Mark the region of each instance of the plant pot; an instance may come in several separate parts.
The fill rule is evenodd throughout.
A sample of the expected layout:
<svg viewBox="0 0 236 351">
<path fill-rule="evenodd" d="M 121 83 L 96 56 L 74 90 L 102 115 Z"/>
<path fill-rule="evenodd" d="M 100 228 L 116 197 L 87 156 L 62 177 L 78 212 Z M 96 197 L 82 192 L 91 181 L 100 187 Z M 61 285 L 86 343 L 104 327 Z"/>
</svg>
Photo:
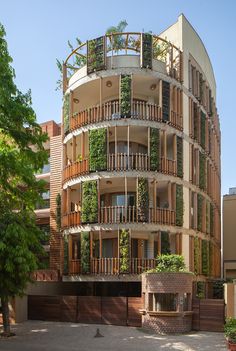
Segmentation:
<svg viewBox="0 0 236 351">
<path fill-rule="evenodd" d="M 236 343 L 232 343 L 228 341 L 228 349 L 232 351 L 236 351 Z"/>
</svg>

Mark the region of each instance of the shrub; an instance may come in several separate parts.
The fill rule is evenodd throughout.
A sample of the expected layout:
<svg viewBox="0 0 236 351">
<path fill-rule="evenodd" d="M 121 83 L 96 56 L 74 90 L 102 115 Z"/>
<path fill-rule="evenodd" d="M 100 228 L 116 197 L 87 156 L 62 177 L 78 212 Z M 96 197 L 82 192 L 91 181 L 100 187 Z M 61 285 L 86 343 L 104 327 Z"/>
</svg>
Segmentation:
<svg viewBox="0 0 236 351">
<path fill-rule="evenodd" d="M 155 269 L 149 272 L 186 272 L 186 267 L 184 262 L 184 258 L 182 255 L 172 254 L 170 255 L 163 255 L 157 256 L 157 264 Z"/>
<path fill-rule="evenodd" d="M 228 318 L 226 321 L 224 328 L 225 337 L 226 337 L 228 341 L 234 344 L 236 344 L 236 319 L 234 318 Z"/>
</svg>

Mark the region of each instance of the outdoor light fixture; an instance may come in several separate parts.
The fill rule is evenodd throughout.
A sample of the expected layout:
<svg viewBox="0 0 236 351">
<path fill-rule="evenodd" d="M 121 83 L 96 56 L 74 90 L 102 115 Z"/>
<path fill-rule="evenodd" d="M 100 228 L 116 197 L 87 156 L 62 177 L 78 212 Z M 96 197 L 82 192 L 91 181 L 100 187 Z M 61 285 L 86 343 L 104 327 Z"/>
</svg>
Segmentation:
<svg viewBox="0 0 236 351">
<path fill-rule="evenodd" d="M 79 99 L 75 98 L 73 98 L 73 102 L 76 104 L 78 104 L 80 102 Z"/>
<path fill-rule="evenodd" d="M 156 89 L 157 85 L 156 84 L 152 84 L 150 87 L 150 88 L 152 91 Z"/>
<path fill-rule="evenodd" d="M 108 88 L 112 87 L 112 82 L 110 80 L 106 82 L 106 85 Z"/>
</svg>

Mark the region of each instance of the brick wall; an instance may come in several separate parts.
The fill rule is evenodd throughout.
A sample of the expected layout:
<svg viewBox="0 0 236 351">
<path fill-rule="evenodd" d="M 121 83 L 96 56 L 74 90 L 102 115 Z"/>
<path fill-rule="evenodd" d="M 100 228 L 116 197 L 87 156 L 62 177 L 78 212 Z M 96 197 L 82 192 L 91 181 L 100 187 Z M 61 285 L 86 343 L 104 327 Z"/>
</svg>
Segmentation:
<svg viewBox="0 0 236 351">
<path fill-rule="evenodd" d="M 186 273 L 149 273 L 142 275 L 142 291 L 144 298 L 144 307 L 142 319 L 142 326 L 158 333 L 181 333 L 190 331 L 192 328 L 192 289 L 193 275 Z M 176 311 L 149 311 L 150 301 L 149 301 L 154 293 L 172 293 L 177 294 L 177 307 Z M 183 303 L 184 293 L 190 294 L 188 296 L 188 310 L 184 312 Z"/>
<path fill-rule="evenodd" d="M 56 198 L 58 193 L 62 194 L 61 193 L 62 171 L 62 144 L 61 135 L 50 138 L 50 161 L 51 165 L 50 184 L 50 269 L 55 270 L 62 271 L 62 266 L 61 233 L 57 232 L 56 215 Z"/>
</svg>

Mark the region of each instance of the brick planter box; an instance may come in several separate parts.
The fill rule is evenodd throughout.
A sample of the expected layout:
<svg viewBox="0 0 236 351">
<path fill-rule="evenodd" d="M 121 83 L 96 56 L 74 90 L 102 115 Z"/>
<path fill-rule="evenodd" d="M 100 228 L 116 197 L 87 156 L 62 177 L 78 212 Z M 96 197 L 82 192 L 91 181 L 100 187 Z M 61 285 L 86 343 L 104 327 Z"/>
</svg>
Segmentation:
<svg viewBox="0 0 236 351">
<path fill-rule="evenodd" d="M 188 273 L 146 273 L 142 275 L 142 291 L 144 298 L 144 308 L 142 311 L 142 326 L 158 333 L 182 333 L 190 331 L 192 328 L 192 289 L 193 275 Z"/>
</svg>

